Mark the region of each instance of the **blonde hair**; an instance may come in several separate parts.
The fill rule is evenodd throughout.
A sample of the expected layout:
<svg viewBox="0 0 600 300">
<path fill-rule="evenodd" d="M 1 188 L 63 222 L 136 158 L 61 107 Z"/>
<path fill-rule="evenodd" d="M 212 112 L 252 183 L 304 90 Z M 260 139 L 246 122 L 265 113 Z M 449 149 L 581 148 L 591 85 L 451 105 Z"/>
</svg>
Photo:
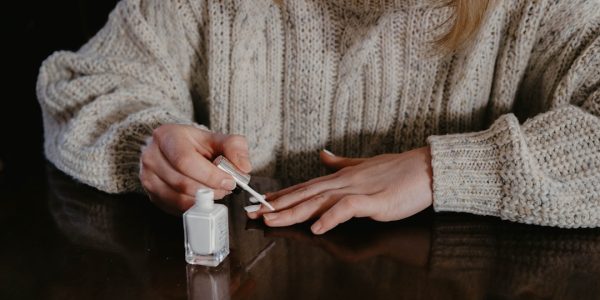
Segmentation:
<svg viewBox="0 0 600 300">
<path fill-rule="evenodd" d="M 474 38 L 480 27 L 489 8 L 491 7 L 494 0 L 440 0 L 441 6 L 450 7 L 454 7 L 454 12 L 448 21 L 452 22 L 450 29 L 435 41 L 438 47 L 445 52 L 452 52 L 466 46 Z M 284 0 L 272 0 L 279 5 L 283 4 Z"/>
<path fill-rule="evenodd" d="M 488 11 L 491 7 L 494 1 L 492 0 L 444 0 L 442 5 L 454 8 L 454 13 L 449 19 L 452 23 L 449 30 L 436 41 L 436 44 L 443 50 L 447 52 L 451 52 L 459 49 L 469 44 L 478 32 L 485 17 Z"/>
</svg>

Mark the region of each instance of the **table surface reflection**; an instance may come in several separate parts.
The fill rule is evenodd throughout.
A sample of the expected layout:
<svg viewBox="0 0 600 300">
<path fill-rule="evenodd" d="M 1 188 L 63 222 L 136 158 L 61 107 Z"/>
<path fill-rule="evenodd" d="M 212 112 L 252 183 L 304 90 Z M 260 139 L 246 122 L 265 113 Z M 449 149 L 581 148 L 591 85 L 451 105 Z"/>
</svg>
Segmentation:
<svg viewBox="0 0 600 300">
<path fill-rule="evenodd" d="M 0 213 L 3 246 L 0 257 L 0 299 L 400 299 L 600 299 L 600 229 L 567 230 L 523 225 L 464 214 L 436 214 L 428 211 L 406 220 L 384 223 L 363 219 L 355 219 L 322 236 L 311 235 L 308 223 L 285 228 L 268 228 L 261 221 L 247 220 L 243 208 L 248 202 L 246 193 L 235 194 L 223 201 L 229 208 L 231 253 L 221 265 L 215 268 L 186 265 L 184 258 L 182 219 L 163 214 L 141 195 L 108 195 L 78 183 L 48 165 L 44 188 L 13 193 L 5 186 L 0 192 L 3 201 L 15 201 L 14 205 L 6 205 Z M 275 179 L 257 177 L 250 183 L 259 191 L 273 191 L 286 184 Z"/>
</svg>

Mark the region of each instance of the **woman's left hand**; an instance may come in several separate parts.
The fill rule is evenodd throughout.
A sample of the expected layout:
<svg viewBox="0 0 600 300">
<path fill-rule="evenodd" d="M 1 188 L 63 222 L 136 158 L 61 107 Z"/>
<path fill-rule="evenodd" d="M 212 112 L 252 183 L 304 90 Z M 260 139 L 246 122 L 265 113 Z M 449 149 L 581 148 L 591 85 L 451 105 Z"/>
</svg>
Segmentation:
<svg viewBox="0 0 600 300">
<path fill-rule="evenodd" d="M 433 200 L 432 189 L 432 179 L 431 156 L 429 146 L 398 154 L 386 154 L 368 158 L 347 158 L 330 155 L 323 150 L 320 155 L 322 161 L 327 167 L 339 170 L 332 174 L 314 179 L 267 195 L 267 199 L 277 212 L 271 212 L 263 206 L 258 212 L 247 213 L 252 220 L 263 216 L 266 224 L 273 227 L 286 226 L 305 221 L 312 218 L 320 217 L 311 227 L 312 233 L 321 234 L 354 217 L 369 217 L 378 221 L 389 221 L 402 219 L 418 213 L 431 205 Z"/>
</svg>

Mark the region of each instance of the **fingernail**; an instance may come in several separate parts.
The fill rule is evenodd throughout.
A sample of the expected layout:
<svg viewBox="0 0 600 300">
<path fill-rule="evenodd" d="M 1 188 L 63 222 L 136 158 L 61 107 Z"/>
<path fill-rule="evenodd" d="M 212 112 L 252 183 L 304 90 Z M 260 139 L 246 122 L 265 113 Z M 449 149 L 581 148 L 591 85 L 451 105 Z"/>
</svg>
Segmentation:
<svg viewBox="0 0 600 300">
<path fill-rule="evenodd" d="M 270 221 L 274 221 L 272 220 L 276 219 L 277 215 L 276 213 L 272 213 L 270 214 L 265 214 L 262 216 L 266 219 L 264 220 Z"/>
<path fill-rule="evenodd" d="M 331 156 L 335 156 L 333 153 L 326 149 L 323 149 L 323 153 L 324 152 L 327 154 Z"/>
<path fill-rule="evenodd" d="M 231 190 L 235 189 L 236 185 L 235 181 L 232 179 L 224 179 L 223 181 L 222 179 L 221 186 L 222 188 L 227 190 Z"/>
<path fill-rule="evenodd" d="M 250 173 L 252 170 L 251 164 L 249 162 L 245 162 L 242 171 L 244 171 L 246 173 Z"/>
<path fill-rule="evenodd" d="M 321 223 L 318 221 L 311 226 L 311 230 L 314 232 L 312 233 L 319 234 L 322 227 Z"/>
<path fill-rule="evenodd" d="M 248 205 L 250 206 L 245 206 L 244 208 L 248 213 L 252 213 L 258 211 L 261 207 L 261 205 Z"/>
<path fill-rule="evenodd" d="M 239 166 L 241 170 L 247 173 L 249 173 L 252 169 L 252 167 L 248 156 L 246 155 L 239 154 L 238 157 L 238 159 L 240 166 Z"/>
</svg>

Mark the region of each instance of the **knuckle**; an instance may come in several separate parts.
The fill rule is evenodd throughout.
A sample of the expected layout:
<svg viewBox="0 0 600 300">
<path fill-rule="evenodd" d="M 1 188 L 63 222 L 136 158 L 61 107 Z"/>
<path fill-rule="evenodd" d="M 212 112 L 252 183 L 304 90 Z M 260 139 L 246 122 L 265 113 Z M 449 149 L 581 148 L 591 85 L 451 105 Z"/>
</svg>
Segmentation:
<svg viewBox="0 0 600 300">
<path fill-rule="evenodd" d="M 147 176 L 148 178 L 147 174 L 148 172 L 149 171 L 141 169 L 138 175 L 138 179 L 139 178 L 141 184 L 144 185 L 145 181 L 147 181 Z"/>
<path fill-rule="evenodd" d="M 347 180 L 352 183 L 356 183 L 361 181 L 361 176 L 357 171 L 356 173 L 353 169 L 349 169 L 345 175 L 346 180 Z M 346 167 L 349 168 L 353 168 L 351 167 Z"/>
<path fill-rule="evenodd" d="M 331 192 L 324 192 L 326 193 L 321 193 L 313 197 L 313 201 L 321 202 L 328 199 L 332 196 L 333 193 Z"/>
<path fill-rule="evenodd" d="M 336 207 L 335 207 L 330 211 L 326 217 L 329 223 L 333 223 L 338 222 L 337 220 L 341 219 L 344 211 L 346 211 L 346 209 L 342 206 L 338 206 Z"/>
<path fill-rule="evenodd" d="M 140 182 L 143 187 L 147 189 L 150 185 L 149 182 L 145 177 L 146 176 L 140 176 Z"/>
<path fill-rule="evenodd" d="M 141 172 L 144 173 L 145 171 L 153 168 L 153 160 L 151 159 L 149 154 L 143 154 L 140 161 L 142 166 Z"/>
<path fill-rule="evenodd" d="M 283 205 L 288 205 L 290 204 L 295 203 L 303 199 L 306 199 L 309 194 L 309 188 L 307 187 L 302 187 L 297 190 L 288 194 L 284 195 L 277 199 Z"/>
<path fill-rule="evenodd" d="M 188 208 L 189 204 L 187 200 L 187 198 L 184 194 L 178 193 L 173 200 L 175 201 L 176 205 L 175 205 L 179 211 L 184 211 Z"/>
<path fill-rule="evenodd" d="M 189 180 L 181 176 L 174 180 L 173 185 L 173 186 L 177 191 L 184 192 L 188 189 L 190 185 Z"/>
<path fill-rule="evenodd" d="M 298 207 L 296 206 L 297 207 L 293 207 L 287 210 L 286 217 L 287 217 L 289 221 L 296 222 L 300 217 L 300 211 Z"/>
<path fill-rule="evenodd" d="M 147 147 L 141 152 L 140 158 L 143 163 L 147 163 L 147 162 L 151 161 L 152 152 L 151 148 Z"/>
<path fill-rule="evenodd" d="M 298 189 L 298 195 L 302 198 L 306 198 L 306 196 L 310 194 L 311 189 L 311 185 L 306 185 L 308 186 L 304 186 Z"/>
<path fill-rule="evenodd" d="M 344 210 L 348 210 L 352 211 L 356 209 L 358 203 L 356 202 L 358 201 L 356 197 L 352 196 L 348 196 L 343 199 L 341 204 Z"/>
<path fill-rule="evenodd" d="M 191 162 L 190 161 L 187 155 L 181 154 L 177 154 L 172 160 L 173 166 L 180 171 L 185 170 L 189 164 Z"/>
<path fill-rule="evenodd" d="M 333 199 L 334 193 L 335 192 L 326 192 L 315 195 L 311 198 L 308 203 L 310 203 L 310 205 L 317 206 L 322 206 L 323 204 L 328 202 Z M 334 204 L 333 202 L 332 205 Z"/>
<path fill-rule="evenodd" d="M 161 125 L 153 130 L 152 133 L 152 137 L 157 140 L 161 140 L 159 139 L 163 137 L 165 131 L 167 131 L 170 125 Z"/>
<path fill-rule="evenodd" d="M 148 171 L 149 167 L 147 160 L 144 160 L 140 158 L 138 168 L 139 168 L 138 171 L 139 176 L 140 176 Z"/>
<path fill-rule="evenodd" d="M 345 182 L 349 182 L 352 181 L 353 177 L 353 173 L 351 167 L 345 167 L 339 170 L 335 173 L 337 178 Z"/>
<path fill-rule="evenodd" d="M 140 179 L 140 181 L 142 185 L 146 190 L 150 191 L 154 191 L 154 188 L 152 183 L 146 176 L 142 176 Z"/>
<path fill-rule="evenodd" d="M 199 174 L 200 178 L 197 178 L 200 182 L 209 186 L 213 188 L 221 188 L 221 184 L 224 179 L 227 179 L 232 178 L 231 176 L 218 169 L 212 167 L 205 170 Z"/>
<path fill-rule="evenodd" d="M 328 227 L 333 225 L 337 222 L 335 221 L 337 218 L 337 213 L 335 210 L 331 210 L 322 215 L 320 219 L 323 224 Z"/>
</svg>

